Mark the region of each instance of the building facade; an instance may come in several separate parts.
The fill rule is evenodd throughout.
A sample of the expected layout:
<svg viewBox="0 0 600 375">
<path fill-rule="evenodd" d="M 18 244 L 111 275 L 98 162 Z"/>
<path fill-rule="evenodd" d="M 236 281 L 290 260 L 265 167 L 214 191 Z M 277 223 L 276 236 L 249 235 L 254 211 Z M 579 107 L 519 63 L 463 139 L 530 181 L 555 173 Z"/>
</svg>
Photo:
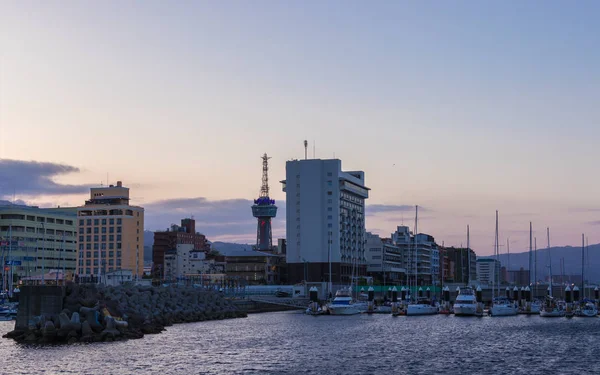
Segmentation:
<svg viewBox="0 0 600 375">
<path fill-rule="evenodd" d="M 0 244 L 4 269 L 3 285 L 9 286 L 12 277 L 13 282 L 26 278 L 40 276 L 44 273 L 48 274 L 53 270 L 62 274 L 63 269 L 66 280 L 71 280 L 76 270 L 77 252 L 77 240 L 76 215 L 74 211 L 68 212 L 42 208 L 16 205 L 5 205 L 0 207 Z"/>
<path fill-rule="evenodd" d="M 477 257 L 473 249 L 449 247 L 445 247 L 443 250 L 447 259 L 449 265 L 451 264 L 453 269 L 452 272 L 445 272 L 444 278 L 445 282 L 474 285 L 477 280 Z"/>
<path fill-rule="evenodd" d="M 165 273 L 163 268 L 166 251 L 175 250 L 178 244 L 192 244 L 194 250 L 201 250 L 205 252 L 210 251 L 210 245 L 207 241 L 205 236 L 197 232 L 196 233 L 195 220 L 192 218 L 181 219 L 181 226 L 173 224 L 167 231 L 158 231 L 154 233 L 154 241 L 152 249 L 152 257 L 154 274 L 156 278 L 165 279 Z"/>
<path fill-rule="evenodd" d="M 417 285 L 439 285 L 439 252 L 434 237 L 422 233 L 415 235 L 410 231 L 408 226 L 398 226 L 397 229 L 391 236 L 393 244 L 400 249 L 408 277 L 413 284 L 416 272 Z"/>
<path fill-rule="evenodd" d="M 196 276 L 207 274 L 222 274 L 224 271 L 224 264 L 219 264 L 213 259 L 207 260 L 205 251 L 195 249 L 195 244 L 177 244 L 175 248 L 166 252 L 164 256 L 164 280 L 173 282 L 185 279 L 192 279 Z"/>
<path fill-rule="evenodd" d="M 405 281 L 406 275 L 406 270 L 403 263 L 403 255 L 400 249 L 392 243 L 391 239 L 381 239 L 378 235 L 366 232 L 366 240 L 365 251 L 367 262 L 367 275 L 383 284 L 400 282 Z"/>
<path fill-rule="evenodd" d="M 478 283 L 482 286 L 498 286 L 501 281 L 500 273 L 501 271 L 501 266 L 499 261 L 491 258 L 481 258 L 476 260 L 477 278 Z"/>
<path fill-rule="evenodd" d="M 132 270 L 134 277 L 142 277 L 143 271 L 144 211 L 142 207 L 129 205 L 129 189 L 124 187 L 119 180 L 116 186 L 112 185 L 91 189 L 90 199 L 86 201 L 85 205 L 77 208 L 78 237 L 79 253 L 77 273 L 82 280 L 91 279 L 100 275 L 117 270 L 126 269 Z"/>
<path fill-rule="evenodd" d="M 281 265 L 285 263 L 285 256 L 270 252 L 262 252 L 254 250 L 229 250 L 216 257 L 217 260 L 225 263 L 225 273 L 229 279 L 243 280 L 248 284 L 266 284 L 271 285 L 280 283 L 280 278 L 281 274 L 280 269 Z"/>
<path fill-rule="evenodd" d="M 308 160 L 295 160 L 286 162 L 286 180 L 282 181 L 283 190 L 286 194 L 286 217 L 287 249 L 286 258 L 288 269 L 289 282 L 294 283 L 302 281 L 327 281 L 329 277 L 329 262 L 331 261 L 331 280 L 336 283 L 349 283 L 352 277 L 366 276 L 365 237 L 365 201 L 369 196 L 369 189 L 365 185 L 365 176 L 363 171 L 343 171 L 340 159 L 310 159 Z"/>
</svg>

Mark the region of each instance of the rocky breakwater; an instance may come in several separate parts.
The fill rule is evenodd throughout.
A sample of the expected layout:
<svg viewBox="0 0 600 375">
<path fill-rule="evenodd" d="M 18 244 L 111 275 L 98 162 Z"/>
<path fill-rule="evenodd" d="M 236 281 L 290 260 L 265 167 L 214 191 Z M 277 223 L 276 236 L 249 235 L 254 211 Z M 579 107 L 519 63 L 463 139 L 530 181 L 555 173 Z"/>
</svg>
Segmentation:
<svg viewBox="0 0 600 375">
<path fill-rule="evenodd" d="M 192 288 L 174 287 L 128 286 L 107 287 L 92 285 L 78 285 L 72 284 L 66 286 L 62 313 L 49 316 L 36 316 L 30 320 L 27 329 L 14 330 L 3 336 L 23 343 L 68 343 L 110 341 L 141 338 L 146 334 L 159 333 L 172 324 L 231 318 L 246 317 L 246 313 L 237 308 L 233 303 L 215 292 Z"/>
</svg>

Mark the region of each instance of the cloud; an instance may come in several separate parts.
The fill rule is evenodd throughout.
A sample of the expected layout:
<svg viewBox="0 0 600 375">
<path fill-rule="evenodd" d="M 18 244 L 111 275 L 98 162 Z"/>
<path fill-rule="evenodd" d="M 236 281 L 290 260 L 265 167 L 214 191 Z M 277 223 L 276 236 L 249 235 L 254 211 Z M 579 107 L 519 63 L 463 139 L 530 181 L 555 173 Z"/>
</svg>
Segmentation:
<svg viewBox="0 0 600 375">
<path fill-rule="evenodd" d="M 406 212 L 415 212 L 415 205 L 397 205 L 375 204 L 370 204 L 372 205 L 367 205 L 366 210 L 367 215 L 373 215 L 379 213 L 385 213 Z M 429 209 L 419 206 L 419 211 L 425 211 L 423 212 L 429 211 Z"/>
<path fill-rule="evenodd" d="M 600 225 L 600 221 L 590 221 L 592 222 L 588 222 L 588 224 L 593 225 Z"/>
<path fill-rule="evenodd" d="M 164 230 L 172 224 L 180 224 L 181 219 L 193 216 L 196 221 L 196 230 L 204 234 L 212 241 L 229 241 L 253 243 L 256 239 L 256 231 L 257 221 L 252 215 L 251 207 L 253 204 L 253 200 L 243 199 L 209 200 L 203 197 L 179 198 L 163 200 L 149 203 L 144 205 L 145 211 L 145 228 L 153 231 L 158 230 Z M 272 220 L 272 230 L 274 240 L 285 235 L 285 202 L 278 201 L 276 204 L 278 208 L 277 217 Z"/>
<path fill-rule="evenodd" d="M 45 195 L 57 195 L 86 193 L 89 189 L 91 185 L 79 185 L 61 184 L 54 181 L 55 177 L 75 173 L 79 173 L 80 169 L 70 165 L 47 162 L 28 161 L 5 159 L 0 159 L 0 198 L 7 198 L 12 197 L 14 192 L 20 196 L 33 197 Z"/>
</svg>

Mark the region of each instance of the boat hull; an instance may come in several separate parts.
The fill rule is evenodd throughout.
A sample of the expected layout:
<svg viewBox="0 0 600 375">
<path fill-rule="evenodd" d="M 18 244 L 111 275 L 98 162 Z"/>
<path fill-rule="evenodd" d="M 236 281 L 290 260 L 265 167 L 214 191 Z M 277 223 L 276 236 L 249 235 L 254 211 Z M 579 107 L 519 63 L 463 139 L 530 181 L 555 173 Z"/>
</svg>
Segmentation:
<svg viewBox="0 0 600 375">
<path fill-rule="evenodd" d="M 429 305 L 408 305 L 406 312 L 407 317 L 408 316 L 427 315 L 433 315 L 437 314 L 439 310 L 438 307 Z"/>
<path fill-rule="evenodd" d="M 367 306 L 360 304 L 339 305 L 331 304 L 326 307 L 331 315 L 354 315 L 359 314 L 367 311 Z"/>
<path fill-rule="evenodd" d="M 545 311 L 547 310 L 541 310 L 540 312 L 540 316 L 543 317 L 564 317 L 565 315 L 565 311 L 559 310 Z"/>
<path fill-rule="evenodd" d="M 453 308 L 455 316 L 475 316 L 476 314 L 477 309 L 476 305 L 465 305 L 455 304 Z"/>
<path fill-rule="evenodd" d="M 518 311 L 517 307 L 513 305 L 497 305 L 492 307 L 490 310 L 490 315 L 493 316 L 512 316 L 517 315 Z"/>
</svg>

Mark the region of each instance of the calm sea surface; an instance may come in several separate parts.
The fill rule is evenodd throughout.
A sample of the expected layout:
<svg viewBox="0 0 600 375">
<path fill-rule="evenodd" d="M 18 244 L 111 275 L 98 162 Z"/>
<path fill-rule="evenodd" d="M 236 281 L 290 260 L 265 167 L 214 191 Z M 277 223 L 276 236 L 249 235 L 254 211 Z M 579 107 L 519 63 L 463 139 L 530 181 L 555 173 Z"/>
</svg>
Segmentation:
<svg viewBox="0 0 600 375">
<path fill-rule="evenodd" d="M 386 315 L 367 315 L 343 317 L 329 316 L 312 317 L 295 312 L 257 314 L 241 319 L 184 324 L 170 327 L 164 333 L 126 342 L 86 344 L 71 346 L 37 347 L 22 345 L 6 339 L 0 339 L 0 374 L 310 374 L 396 374 L 400 373 L 415 374 L 470 374 L 474 373 L 497 374 L 515 373 L 520 374 L 564 374 L 600 373 L 600 318 L 542 318 L 535 316 L 465 318 L 451 316 L 393 317 Z M 0 322 L 2 335 L 12 329 L 14 322 Z"/>
</svg>

